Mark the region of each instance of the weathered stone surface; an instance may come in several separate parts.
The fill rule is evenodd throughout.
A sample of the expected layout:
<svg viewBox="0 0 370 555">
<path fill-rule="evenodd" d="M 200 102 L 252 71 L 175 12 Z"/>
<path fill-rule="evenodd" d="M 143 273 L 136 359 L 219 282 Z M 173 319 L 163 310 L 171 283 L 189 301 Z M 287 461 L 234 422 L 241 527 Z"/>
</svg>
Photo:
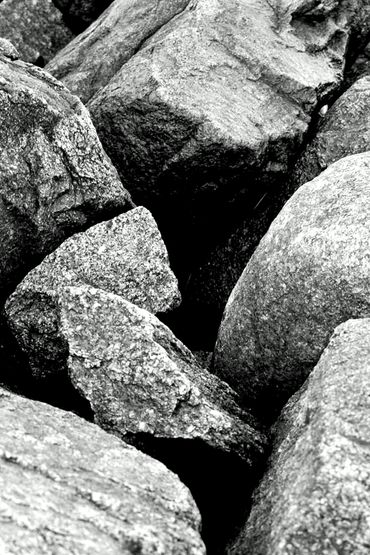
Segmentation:
<svg viewBox="0 0 370 555">
<path fill-rule="evenodd" d="M 19 59 L 19 53 L 17 49 L 15 47 L 8 39 L 2 38 L 0 36 L 0 54 L 14 61 L 15 60 Z"/>
<path fill-rule="evenodd" d="M 245 401 L 265 417 L 278 408 L 302 383 L 319 358 L 336 326 L 351 317 L 370 315 L 369 279 L 370 211 L 370 152 L 344 158 L 335 163 L 314 180 L 302 186 L 285 205 L 256 250 L 229 298 L 220 328 L 214 356 L 214 367 L 216 372 L 243 394 Z"/>
<path fill-rule="evenodd" d="M 103 222 L 69 238 L 27 275 L 11 296 L 7 306 L 17 304 L 17 310 L 31 302 L 33 296 L 36 302 L 41 297 L 48 298 L 48 306 L 56 302 L 61 291 L 66 286 L 89 285 L 121 296 L 133 303 L 153 313 L 165 312 L 178 305 L 181 299 L 176 278 L 170 268 L 167 252 L 155 222 L 149 211 L 143 207 L 139 207 L 108 221 Z"/>
<path fill-rule="evenodd" d="M 168 245 L 183 265 L 194 260 L 196 253 L 209 247 L 237 211 L 243 213 L 257 201 L 264 187 L 277 188 L 288 171 L 292 156 L 300 145 L 316 108 L 340 83 L 351 29 L 361 27 L 365 36 L 370 24 L 370 5 L 364 0 L 353 2 L 335 0 L 318 3 L 305 0 L 274 2 L 263 0 L 200 0 L 190 2 L 182 14 L 163 27 L 139 50 L 88 104 L 103 143 L 123 179 L 130 183 L 135 202 L 146 205 L 152 210 Z"/>
<path fill-rule="evenodd" d="M 173 0 L 166 2 L 155 0 L 116 0 L 104 13 L 100 18 L 83 33 L 79 35 L 48 64 L 47 69 L 50 73 L 60 80 L 85 103 L 99 90 L 107 84 L 110 80 L 137 51 L 146 39 L 185 8 L 190 0 Z"/>
<path fill-rule="evenodd" d="M 208 520 L 204 522 L 205 529 L 212 530 L 213 541 L 218 541 L 230 524 L 230 515 L 234 513 L 242 493 L 244 508 L 248 498 L 248 489 L 254 485 L 251 473 L 262 456 L 265 444 L 264 436 L 254 429 L 252 418 L 238 407 L 237 396 L 227 385 L 200 367 L 191 352 L 179 342 L 168 328 L 147 311 L 139 308 L 120 297 L 91 287 L 64 287 L 51 311 L 43 296 L 22 304 L 7 305 L 8 322 L 19 344 L 28 357 L 32 371 L 36 378 L 54 380 L 60 373 L 68 374 L 73 385 L 90 404 L 96 422 L 107 430 L 153 454 L 181 476 L 185 483 L 196 484 L 193 492 L 201 510 L 206 503 Z M 243 475 L 243 486 L 235 485 Z M 218 480 L 222 474 L 222 485 Z"/>
<path fill-rule="evenodd" d="M 53 0 L 54 4 L 62 11 L 69 26 L 76 32 L 80 32 L 87 27 L 111 4 L 112 0 Z"/>
<path fill-rule="evenodd" d="M 20 61 L 11 61 L 8 57 L 0 56 L 0 194 L 0 297 L 4 298 L 25 274 L 69 235 L 103 219 L 115 215 L 132 207 L 132 203 L 109 159 L 103 150 L 87 111 L 79 100 L 63 86 L 42 70 Z"/>
<path fill-rule="evenodd" d="M 369 523 L 370 519 L 370 468 L 368 400 L 370 393 L 370 319 L 349 321 L 339 326 L 315 369 L 304 386 L 289 402 L 275 427 L 275 443 L 268 470 L 254 496 L 254 503 L 250 518 L 239 538 L 229 553 L 251 555 L 306 555 L 310 554 L 325 555 L 340 553 L 344 555 L 364 555 L 369 553 L 370 541 Z"/>
<path fill-rule="evenodd" d="M 292 177 L 292 185 L 296 188 L 315 177 L 335 161 L 346 156 L 370 150 L 370 75 L 359 80 L 340 97 L 327 112 L 314 138 L 298 161 Z"/>
<path fill-rule="evenodd" d="M 62 48 L 74 37 L 73 33 L 68 29 L 63 21 L 61 12 L 56 8 L 51 0 L 3 0 L 0 4 L 0 36 L 9 40 L 18 50 L 22 59 L 28 62 L 43 66 Z"/>
<path fill-rule="evenodd" d="M 205 550 L 199 534 L 199 513 L 186 487 L 182 485 L 177 477 L 161 464 L 91 424 L 71 414 L 38 402 L 27 400 L 0 388 L 0 549 L 2 553 L 36 555 L 51 553 L 65 555 L 162 554 L 204 554 Z"/>
</svg>

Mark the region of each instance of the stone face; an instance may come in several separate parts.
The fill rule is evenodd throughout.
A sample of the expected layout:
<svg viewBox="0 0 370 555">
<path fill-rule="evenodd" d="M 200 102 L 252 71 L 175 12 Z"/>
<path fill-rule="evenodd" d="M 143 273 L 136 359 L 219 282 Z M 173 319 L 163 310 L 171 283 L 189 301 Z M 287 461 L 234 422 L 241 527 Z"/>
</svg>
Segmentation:
<svg viewBox="0 0 370 555">
<path fill-rule="evenodd" d="M 243 395 L 246 403 L 253 407 L 261 416 L 268 417 L 301 385 L 309 372 L 315 365 L 336 326 L 349 318 L 370 315 L 369 284 L 369 243 L 370 234 L 369 213 L 370 153 L 365 153 L 344 158 L 331 166 L 317 178 L 299 188 L 274 221 L 249 262 L 229 298 L 220 328 L 214 356 L 214 370 Z"/>
<path fill-rule="evenodd" d="M 87 27 L 111 4 L 112 0 L 53 0 L 54 4 L 62 11 L 69 26 L 76 32 L 80 32 Z"/>
<path fill-rule="evenodd" d="M 248 492 L 253 486 L 253 473 L 263 454 L 266 443 L 264 435 L 255 429 L 253 419 L 237 405 L 238 397 L 226 384 L 200 367 L 191 352 L 153 315 L 116 295 L 86 286 L 64 288 L 51 308 L 43 295 L 16 304 L 10 300 L 6 308 L 8 322 L 18 343 L 28 358 L 31 370 L 36 379 L 49 382 L 51 392 L 58 375 L 68 375 L 71 382 L 83 398 L 89 402 L 95 422 L 104 428 L 160 459 L 190 485 L 201 510 L 207 506 L 204 528 L 206 536 L 210 535 L 217 546 L 237 523 L 232 520 L 242 504 L 247 505 Z"/>
<path fill-rule="evenodd" d="M 167 252 L 155 222 L 149 211 L 142 207 L 138 207 L 109 221 L 103 222 L 69 238 L 27 275 L 17 288 L 7 305 L 16 304 L 19 310 L 23 303 L 28 304 L 33 296 L 36 301 L 41 295 L 49 299 L 48 306 L 57 299 L 64 287 L 86 284 L 119 295 L 142 308 L 154 313 L 165 312 L 178 305 L 181 299 L 176 278 L 170 268 Z"/>
<path fill-rule="evenodd" d="M 59 79 L 75 94 L 85 103 L 98 91 L 103 87 L 108 84 L 110 80 L 137 51 L 146 39 L 185 8 L 190 0 L 173 0 L 166 2 L 155 0 L 115 0 L 98 20 L 91 25 L 85 32 L 79 35 L 69 44 L 48 64 L 47 69 L 52 75 Z"/>
<path fill-rule="evenodd" d="M 190 2 L 184 11 L 155 34 L 89 102 L 88 106 L 102 141 L 123 179 L 130 183 L 135 202 L 150 206 L 170 249 L 175 242 L 179 264 L 186 264 L 188 258 L 194 261 L 195 253 L 208 247 L 235 212 L 243 213 L 256 202 L 265 187 L 277 188 L 287 173 L 292 157 L 302 142 L 314 110 L 340 83 L 350 31 L 361 26 L 364 35 L 370 26 L 370 7 L 367 2 L 328 1 L 313 5 L 305 0 L 278 3 L 260 0 L 199 0 Z"/>
<path fill-rule="evenodd" d="M 74 37 L 73 33 L 68 29 L 63 21 L 61 12 L 56 8 L 51 0 L 3 0 L 0 4 L 0 36 L 11 41 L 14 46 L 18 49 L 21 58 L 25 61 L 43 66 L 61 49 Z"/>
<path fill-rule="evenodd" d="M 103 219 L 111 217 L 132 207 L 130 197 L 120 181 L 116 171 L 103 150 L 87 111 L 79 100 L 69 93 L 67 89 L 42 70 L 20 61 L 11 61 L 8 57 L 0 56 L 0 127 L 1 131 L 0 148 L 0 240 L 0 297 L 4 298 L 29 270 L 68 236 Z"/>
<path fill-rule="evenodd" d="M 298 161 L 292 179 L 294 189 L 314 178 L 331 164 L 339 159 L 349 155 L 364 152 L 370 150 L 370 75 L 359 80 L 340 97 L 327 112 L 314 138 Z"/>
<path fill-rule="evenodd" d="M 370 536 L 368 523 L 370 519 L 370 467 L 368 401 L 370 393 L 370 319 L 349 320 L 339 326 L 315 369 L 304 386 L 288 403 L 275 427 L 275 438 L 273 450 L 267 471 L 254 495 L 254 503 L 250 517 L 239 538 L 229 553 L 251 555 L 303 555 L 314 554 L 327 555 L 336 553 L 365 555 L 369 552 Z"/>
<path fill-rule="evenodd" d="M 38 555 L 44 553 L 91 555 L 136 554 L 204 554 L 205 550 L 199 534 L 199 513 L 186 487 L 163 465 L 78 417 L 47 405 L 19 397 L 0 388 L 0 505 L 1 509 L 0 528 L 0 548 L 3 553 Z"/>
</svg>

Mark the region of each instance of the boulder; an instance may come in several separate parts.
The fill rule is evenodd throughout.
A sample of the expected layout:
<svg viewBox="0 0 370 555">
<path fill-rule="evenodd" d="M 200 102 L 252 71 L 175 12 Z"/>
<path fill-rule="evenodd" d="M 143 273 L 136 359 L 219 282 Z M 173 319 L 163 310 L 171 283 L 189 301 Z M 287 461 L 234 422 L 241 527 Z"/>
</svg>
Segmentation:
<svg viewBox="0 0 370 555">
<path fill-rule="evenodd" d="M 53 0 L 53 1 L 57 8 L 61 10 L 68 25 L 75 32 L 81 32 L 87 27 L 111 4 L 112 0 Z"/>
<path fill-rule="evenodd" d="M 367 0 L 348 1 L 329 0 L 319 3 L 306 0 L 284 1 L 276 3 L 266 0 L 199 0 L 190 2 L 185 10 L 155 33 L 105 86 L 89 101 L 88 106 L 101 139 L 125 183 L 129 183 L 135 202 L 148 206 L 152 210 L 177 265 L 185 273 L 209 247 L 220 239 L 236 221 L 255 205 L 265 190 L 276 191 L 281 187 L 310 124 L 313 113 L 340 85 L 351 33 L 360 28 L 364 37 L 370 28 L 370 7 Z"/>
<path fill-rule="evenodd" d="M 314 178 L 331 164 L 339 159 L 349 155 L 364 152 L 370 150 L 370 75 L 355 82 L 330 108 L 323 119 L 315 136 L 298 161 L 292 176 L 292 184 L 295 189 Z"/>
<path fill-rule="evenodd" d="M 263 418 L 273 417 L 290 395 L 299 388 L 318 360 L 336 326 L 349 318 L 370 315 L 369 279 L 370 209 L 370 152 L 344 158 L 333 164 L 317 178 L 298 189 L 274 221 L 253 255 L 232 292 L 225 309 L 214 353 L 214 370 L 244 396 L 244 402 Z"/>
<path fill-rule="evenodd" d="M 29 303 L 32 298 L 36 300 L 41 297 L 48 300 L 49 307 L 56 302 L 63 288 L 67 286 L 89 285 L 121 296 L 133 303 L 153 313 L 165 312 L 177 306 L 181 299 L 176 278 L 170 268 L 167 252 L 155 222 L 149 211 L 141 206 L 112 219 L 98 224 L 69 238 L 27 275 L 12 295 L 9 304 L 16 304 L 18 309 Z"/>
<path fill-rule="evenodd" d="M 190 0 L 174 0 L 166 3 L 155 0 L 115 0 L 105 12 L 84 32 L 79 35 L 71 42 L 48 64 L 47 69 L 52 75 L 59 79 L 75 94 L 85 103 L 98 91 L 103 87 L 108 84 L 110 80 L 137 51 L 147 39 L 161 27 L 184 9 Z"/>
<path fill-rule="evenodd" d="M 68 28 L 63 21 L 61 12 L 55 7 L 52 0 L 3 0 L 0 4 L 0 37 L 8 39 L 18 50 L 21 58 L 25 61 L 36 64 L 42 67 L 75 36 Z"/>
<path fill-rule="evenodd" d="M 88 401 L 96 423 L 161 460 L 178 474 L 191 489 L 202 512 L 206 504 L 204 523 L 205 535 L 221 546 L 231 527 L 238 525 L 237 515 L 241 496 L 244 509 L 253 483 L 253 473 L 262 457 L 266 443 L 265 436 L 255 428 L 253 419 L 237 405 L 238 397 L 227 385 L 200 367 L 191 352 L 153 315 L 116 295 L 84 285 L 79 287 L 65 287 L 60 293 L 51 310 L 45 296 L 23 297 L 18 304 L 10 299 L 6 307 L 8 323 L 23 352 L 27 355 L 33 375 L 39 380 L 49 380 L 51 390 L 58 375 L 67 375 L 84 400 Z M 222 474 L 222 484 L 214 484 Z"/>
<path fill-rule="evenodd" d="M 250 517 L 238 539 L 227 553 L 238 555 L 295 555 L 322 554 L 363 555 L 369 553 L 370 537 L 369 527 L 370 513 L 370 466 L 368 402 L 370 391 L 370 319 L 349 321 L 339 326 L 317 365 L 304 386 L 288 403 L 274 428 L 274 446 L 267 471 L 254 495 L 254 502 Z"/>
<path fill-rule="evenodd" d="M 91 555 L 146 554 L 187 554 L 200 555 L 206 553 L 199 533 L 200 521 L 198 511 L 189 492 L 176 476 L 161 464 L 95 426 L 74 415 L 44 404 L 14 395 L 4 389 L 0 389 L 0 505 L 1 509 L 0 528 L 0 548 L 2 553 L 37 555 L 44 553 Z"/>
<path fill-rule="evenodd" d="M 97 136 L 88 112 L 81 102 L 63 86 L 40 68 L 0 55 L 0 216 L 0 300 L 9 294 L 29 270 L 71 234 L 128 209 L 133 206 L 129 195 L 120 181 L 116 171 L 105 153 Z"/>
</svg>

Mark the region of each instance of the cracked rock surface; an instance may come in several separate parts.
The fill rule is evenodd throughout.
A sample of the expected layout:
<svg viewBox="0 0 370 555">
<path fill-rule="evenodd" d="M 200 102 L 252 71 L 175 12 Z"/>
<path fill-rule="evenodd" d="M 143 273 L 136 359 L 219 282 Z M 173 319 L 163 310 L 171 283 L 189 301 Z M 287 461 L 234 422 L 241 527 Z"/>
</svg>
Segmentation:
<svg viewBox="0 0 370 555">
<path fill-rule="evenodd" d="M 165 466 L 91 424 L 71 414 L 38 402 L 27 400 L 0 388 L 0 531 L 0 548 L 3 553 L 37 555 L 56 552 L 61 555 L 80 555 L 157 554 L 183 554 L 202 555 L 206 552 L 199 534 L 200 520 L 194 501 L 185 486 Z"/>
<path fill-rule="evenodd" d="M 14 61 L 0 54 L 0 128 L 8 131 L 0 136 L 0 243 L 0 297 L 4 298 L 29 270 L 71 234 L 132 207 L 130 196 L 121 183 L 115 170 L 100 143 L 87 111 L 80 101 L 63 86 L 42 70 L 18 60 Z"/>
<path fill-rule="evenodd" d="M 234 546 L 227 552 L 231 554 L 260 555 L 330 555 L 335 553 L 364 555 L 369 552 L 370 536 L 368 524 L 370 517 L 370 468 L 368 401 L 370 393 L 369 367 L 370 363 L 370 319 L 359 319 L 346 322 L 338 327 L 314 370 L 303 387 L 288 403 L 274 427 L 275 435 L 274 446 L 267 471 L 254 495 L 254 503 L 250 517 Z"/>
<path fill-rule="evenodd" d="M 112 219 L 98 224 L 69 238 L 27 275 L 7 302 L 8 312 L 15 304 L 18 312 L 32 303 L 34 298 L 35 305 L 42 298 L 48 298 L 48 311 L 53 303 L 57 303 L 57 299 L 64 287 L 84 284 L 119 295 L 131 302 L 153 313 L 163 313 L 177 306 L 181 299 L 176 278 L 170 268 L 167 252 L 155 222 L 149 211 L 141 206 Z"/>
<path fill-rule="evenodd" d="M 370 316 L 369 285 L 368 274 L 369 270 L 370 220 L 369 206 L 370 152 L 344 158 L 333 164 L 317 178 L 299 188 L 283 208 L 260 243 L 237 283 L 227 303 L 219 331 L 214 360 L 214 370 L 244 396 L 245 402 L 263 417 L 270 417 L 303 382 L 318 360 L 336 326 L 351 317 Z"/>
</svg>

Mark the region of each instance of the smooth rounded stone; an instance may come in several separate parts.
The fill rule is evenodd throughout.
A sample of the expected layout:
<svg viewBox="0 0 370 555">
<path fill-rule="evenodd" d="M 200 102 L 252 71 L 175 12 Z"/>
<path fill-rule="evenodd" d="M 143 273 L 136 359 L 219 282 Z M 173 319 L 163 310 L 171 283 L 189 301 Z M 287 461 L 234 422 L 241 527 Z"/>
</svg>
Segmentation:
<svg viewBox="0 0 370 555">
<path fill-rule="evenodd" d="M 63 21 L 61 12 L 55 7 L 52 0 L 3 0 L 0 4 L 0 36 L 11 41 L 18 50 L 22 59 L 27 62 L 34 63 L 42 67 L 61 49 L 74 38 L 74 34 L 68 29 Z"/>
<path fill-rule="evenodd" d="M 334 162 L 346 156 L 363 152 L 370 150 L 370 75 L 359 80 L 346 91 L 333 105 L 328 111 L 322 121 L 317 133 L 297 163 L 292 178 L 292 184 L 295 189 L 315 177 Z"/>
<path fill-rule="evenodd" d="M 170 252 L 184 271 L 235 221 L 235 213 L 241 216 L 256 203 L 263 188 L 278 190 L 284 182 L 294 156 L 300 148 L 315 109 L 340 85 L 350 33 L 360 27 L 364 36 L 370 28 L 370 7 L 365 0 L 349 3 L 336 0 L 312 4 L 309 0 L 285 0 L 275 7 L 269 0 L 199 0 L 190 2 L 184 11 L 153 35 L 107 84 L 89 101 L 88 106 L 102 142 L 125 183 L 129 183 L 135 202 L 148 206 L 158 222 Z"/>
<path fill-rule="evenodd" d="M 51 311 L 45 297 L 33 298 L 17 310 L 17 305 L 7 308 L 8 323 L 19 345 L 27 357 L 33 374 L 40 382 L 48 379 L 50 394 L 58 375 L 67 375 L 73 386 L 89 404 L 96 423 L 159 459 L 178 474 L 185 483 L 190 486 L 204 518 L 204 535 L 219 547 L 238 521 L 234 522 L 232 515 L 238 512 L 241 504 L 244 512 L 254 481 L 254 473 L 259 467 L 267 442 L 264 434 L 257 430 L 250 415 L 239 408 L 237 396 L 229 386 L 202 368 L 189 350 L 152 314 L 130 303 L 119 296 L 86 286 L 60 289 L 58 300 Z"/>
<path fill-rule="evenodd" d="M 73 31 L 80 32 L 90 25 L 102 12 L 111 4 L 112 0 L 53 0 L 54 4 L 61 10 L 67 23 Z"/>
<path fill-rule="evenodd" d="M 0 275 L 0 298 L 7 296 L 28 271 L 70 235 L 104 219 L 111 217 L 132 207 L 132 201 L 100 143 L 88 112 L 81 102 L 62 85 L 41 69 L 21 61 L 12 61 L 8 58 L 0 55 Z"/>
<path fill-rule="evenodd" d="M 370 394 L 370 319 L 359 319 L 346 322 L 338 327 L 314 370 L 303 387 L 288 403 L 274 428 L 275 435 L 274 446 L 267 471 L 254 495 L 254 502 L 250 517 L 238 539 L 228 553 L 235 555 L 306 555 L 310 554 L 329 555 L 340 553 L 344 555 L 368 555 L 370 542 L 370 466 L 368 402 Z"/>
<path fill-rule="evenodd" d="M 155 0 L 116 0 L 87 30 L 79 35 L 60 52 L 54 58 L 47 66 L 47 70 L 54 76 L 59 79 L 75 94 L 85 103 L 98 91 L 103 87 L 108 84 L 110 80 L 135 53 L 150 36 L 179 13 L 189 4 L 189 0 L 173 0 L 166 2 Z"/>
<path fill-rule="evenodd" d="M 48 306 L 56 302 L 61 290 L 66 286 L 89 285 L 121 296 L 140 307 L 154 313 L 166 312 L 177 306 L 181 299 L 176 278 L 170 268 L 167 251 L 153 217 L 147 209 L 138 207 L 111 220 L 100 223 L 83 232 L 76 234 L 69 238 L 27 275 L 7 301 L 8 310 L 12 311 L 12 305 L 16 306 L 17 312 L 22 312 L 22 307 L 27 307 L 34 297 L 37 304 L 39 297 L 48 298 Z"/>
<path fill-rule="evenodd" d="M 336 326 L 351 317 L 370 316 L 369 276 L 370 214 L 370 152 L 344 158 L 333 164 L 317 178 L 299 188 L 281 211 L 262 240 L 237 283 L 227 303 L 219 331 L 214 356 L 214 370 L 244 396 L 244 402 L 263 418 L 270 418 L 303 382 L 318 360 Z"/>
<path fill-rule="evenodd" d="M 2 553 L 35 555 L 54 553 L 61 555 L 112 555 L 141 553 L 148 555 L 186 554 L 199 555 L 206 553 L 199 533 L 200 523 L 199 513 L 187 488 L 165 466 L 93 425 L 72 414 L 38 402 L 27 400 L 0 388 L 0 549 Z"/>
</svg>

